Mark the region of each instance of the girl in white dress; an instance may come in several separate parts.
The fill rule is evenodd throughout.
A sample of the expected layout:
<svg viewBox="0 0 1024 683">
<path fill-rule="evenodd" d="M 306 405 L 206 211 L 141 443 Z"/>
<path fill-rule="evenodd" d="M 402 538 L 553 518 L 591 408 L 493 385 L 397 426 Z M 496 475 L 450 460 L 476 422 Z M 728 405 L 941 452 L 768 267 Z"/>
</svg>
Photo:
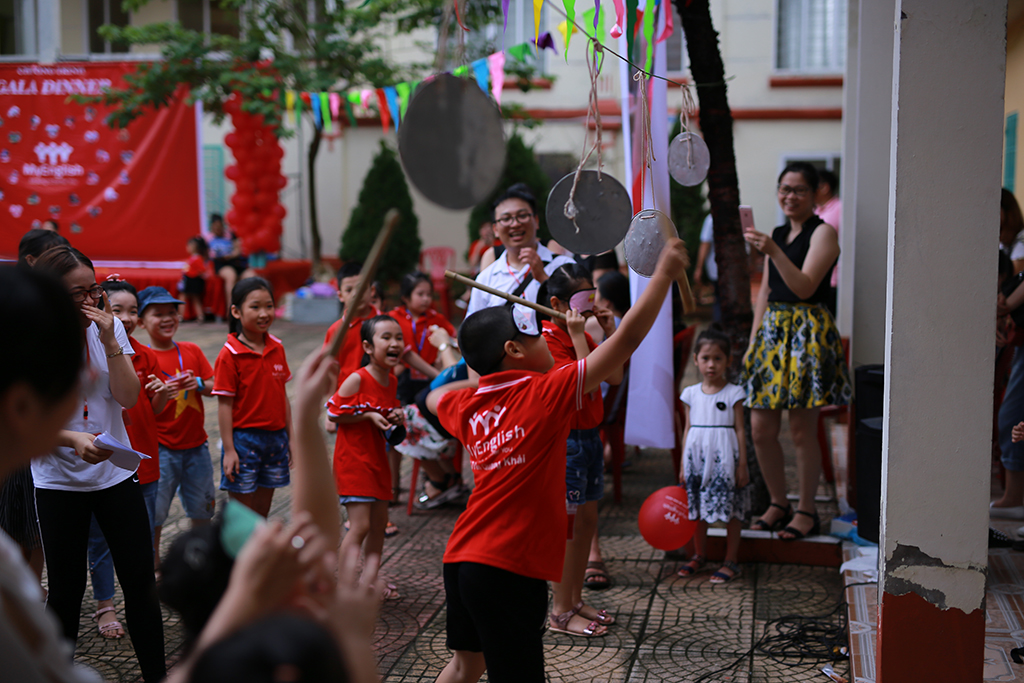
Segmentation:
<svg viewBox="0 0 1024 683">
<path fill-rule="evenodd" d="M 685 413 L 683 471 L 680 484 L 686 488 L 689 502 L 689 519 L 699 521 L 694 537 L 695 555 L 678 571 L 681 577 L 690 577 L 706 565 L 707 530 L 709 523 L 727 522 L 727 549 L 724 563 L 711 577 L 710 582 L 716 584 L 727 583 L 741 574 L 737 561 L 742 521 L 749 502 L 749 493 L 745 489 L 749 481 L 745 443 L 743 402 L 746 394 L 742 388 L 727 381 L 726 374 L 730 365 L 731 343 L 721 331 L 710 329 L 700 334 L 695 343 L 694 362 L 702 377 L 702 383 L 685 388 L 681 396 Z"/>
</svg>

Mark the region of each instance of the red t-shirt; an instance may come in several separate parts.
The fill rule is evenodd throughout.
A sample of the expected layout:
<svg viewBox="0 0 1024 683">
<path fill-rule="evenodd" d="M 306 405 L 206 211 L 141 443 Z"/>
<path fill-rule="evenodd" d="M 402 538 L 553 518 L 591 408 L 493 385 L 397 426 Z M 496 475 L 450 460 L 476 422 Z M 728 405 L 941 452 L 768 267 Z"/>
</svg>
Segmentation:
<svg viewBox="0 0 1024 683">
<path fill-rule="evenodd" d="M 168 402 L 167 407 L 157 416 L 158 442 L 171 450 L 183 450 L 201 446 L 207 439 L 204 424 L 205 417 L 202 396 L 195 391 L 179 391 L 177 396 Z M 157 358 L 161 372 L 160 377 L 164 380 L 177 375 L 185 370 L 191 369 L 196 377 L 208 382 L 213 376 L 213 370 L 199 346 L 190 342 L 176 342 L 174 348 L 167 350 L 152 349 Z"/>
<path fill-rule="evenodd" d="M 140 392 L 137 402 L 132 408 L 125 410 L 124 422 L 131 446 L 135 450 L 151 457 L 140 462 L 137 472 L 140 485 L 159 480 L 159 457 L 156 416 L 152 407 L 151 396 L 145 389 L 151 375 L 162 377 L 156 354 L 150 349 L 129 336 L 129 341 L 134 352 L 132 359 L 134 370 L 140 382 Z"/>
<path fill-rule="evenodd" d="M 215 362 L 213 395 L 233 397 L 232 416 L 232 428 L 237 429 L 258 429 L 275 431 L 287 428 L 288 401 L 285 384 L 292 377 L 281 340 L 267 333 L 263 353 L 259 354 L 241 342 L 235 334 L 228 337 Z"/>
<path fill-rule="evenodd" d="M 204 259 L 197 254 L 194 254 L 189 257 L 184 268 L 184 272 L 185 276 L 194 278 L 203 277 L 206 271 L 206 265 Z"/>
<path fill-rule="evenodd" d="M 371 310 L 367 315 L 355 318 L 351 321 L 348 332 L 340 347 L 337 357 L 340 366 L 337 385 L 340 389 L 342 381 L 360 368 L 364 353 L 361 338 L 361 327 L 363 322 L 382 313 L 376 308 L 371 306 Z M 332 324 L 326 333 L 324 346 L 328 346 L 333 338 L 340 328 L 341 320 Z"/>
<path fill-rule="evenodd" d="M 544 321 L 542 333 L 554 360 L 554 368 L 558 368 L 576 361 L 576 351 L 569 333 L 550 321 Z M 584 401 L 584 409 L 575 416 L 572 423 L 572 429 L 592 429 L 598 427 L 603 420 L 603 400 L 599 389 L 586 395 Z M 591 352 L 598 347 L 589 333 L 585 333 L 588 346 Z"/>
<path fill-rule="evenodd" d="M 455 329 L 445 317 L 432 308 L 427 311 L 418 319 L 414 321 L 412 315 L 404 305 L 393 309 L 387 314 L 398 322 L 402 330 L 405 347 L 404 353 L 415 350 L 427 364 L 433 365 L 437 358 L 438 352 L 437 348 L 429 342 L 430 328 L 435 325 L 444 328 L 451 336 L 455 337 Z M 423 380 L 427 379 L 424 375 L 406 364 L 411 373 L 410 378 L 414 380 Z"/>
<path fill-rule="evenodd" d="M 368 420 L 347 424 L 339 424 L 334 453 L 334 473 L 338 496 L 365 496 L 383 500 L 392 500 L 391 474 L 382 431 Z M 389 373 L 387 387 L 381 386 L 365 367 L 357 371 L 361 378 L 359 390 L 355 395 L 342 397 L 336 392 L 327 404 L 328 414 L 333 415 L 359 415 L 374 411 L 386 416 L 392 409 L 400 407 L 397 397 L 397 379 Z"/>
<path fill-rule="evenodd" d="M 582 408 L 586 359 L 543 374 L 525 371 L 504 371 L 481 377 L 478 390 L 467 389 L 444 394 L 437 408 L 441 424 L 469 450 L 475 488 L 450 537 L 444 557 L 444 563 L 473 562 L 500 568 L 520 575 L 550 581 L 561 581 L 567 523 L 565 496 L 566 441 L 571 427 L 569 416 Z"/>
</svg>

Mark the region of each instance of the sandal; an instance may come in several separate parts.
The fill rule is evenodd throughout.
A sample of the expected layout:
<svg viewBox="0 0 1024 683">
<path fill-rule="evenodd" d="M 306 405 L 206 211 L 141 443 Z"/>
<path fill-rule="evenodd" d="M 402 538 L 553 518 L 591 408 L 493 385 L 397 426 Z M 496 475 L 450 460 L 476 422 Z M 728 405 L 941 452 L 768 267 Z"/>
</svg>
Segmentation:
<svg viewBox="0 0 1024 683">
<path fill-rule="evenodd" d="M 109 613 L 113 613 L 117 610 L 112 606 L 108 606 L 98 609 L 92 616 L 98 626 L 98 631 L 103 638 L 108 639 L 121 639 L 124 635 L 124 630 L 122 624 L 116 620 L 101 624 L 99 622 L 99 618 L 102 614 Z"/>
<path fill-rule="evenodd" d="M 585 576 L 583 586 L 593 590 L 604 590 L 611 587 L 611 581 L 605 565 L 603 561 L 588 561 L 585 572 Z"/>
<path fill-rule="evenodd" d="M 581 631 L 573 631 L 568 628 L 573 617 L 577 615 L 577 609 L 575 609 L 559 614 L 551 613 L 549 620 L 549 629 L 553 632 L 586 638 L 601 637 L 607 633 L 607 629 L 596 621 L 592 621 Z"/>
<path fill-rule="evenodd" d="M 690 577 L 703 570 L 706 564 L 706 557 L 702 555 L 695 555 L 679 569 L 677 573 L 678 577 L 686 578 Z"/>
<path fill-rule="evenodd" d="M 594 617 L 589 617 L 581 612 L 586 606 L 584 602 L 580 601 L 573 609 L 576 613 L 585 618 L 590 618 L 601 625 L 608 626 L 615 624 L 616 622 L 615 618 L 608 613 L 605 609 L 596 610 Z"/>
<path fill-rule="evenodd" d="M 394 584 L 386 583 L 381 594 L 381 601 L 396 600 L 401 598 L 397 588 Z"/>
<path fill-rule="evenodd" d="M 399 528 L 395 525 L 392 522 L 388 521 L 385 530 L 384 534 L 385 538 L 391 538 L 399 533 Z"/>
<path fill-rule="evenodd" d="M 779 536 L 780 540 L 788 541 L 801 540 L 808 536 L 818 535 L 820 532 L 820 519 L 816 512 L 812 513 L 797 509 L 794 513 L 813 518 L 812 527 L 805 533 L 791 526 L 786 526 L 782 531 L 790 536 Z"/>
<path fill-rule="evenodd" d="M 742 572 L 738 563 L 727 561 L 722 564 L 722 567 L 711 576 L 709 583 L 719 585 L 728 583 L 740 576 Z"/>
<path fill-rule="evenodd" d="M 761 531 L 766 531 L 770 532 L 779 531 L 786 527 L 792 519 L 794 514 L 793 506 L 790 504 L 785 507 L 773 502 L 769 504 L 769 508 L 773 507 L 783 511 L 783 516 L 771 523 L 766 522 L 761 518 L 753 522 L 751 529 Z"/>
</svg>

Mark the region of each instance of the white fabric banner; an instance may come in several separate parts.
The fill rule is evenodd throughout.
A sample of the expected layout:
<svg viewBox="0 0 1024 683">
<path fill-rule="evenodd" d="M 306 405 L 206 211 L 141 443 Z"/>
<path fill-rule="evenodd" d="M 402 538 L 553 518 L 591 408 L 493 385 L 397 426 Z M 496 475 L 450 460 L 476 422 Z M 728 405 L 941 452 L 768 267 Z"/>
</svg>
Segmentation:
<svg viewBox="0 0 1024 683">
<path fill-rule="evenodd" d="M 661 448 L 673 448 L 676 440 L 675 419 L 676 391 L 672 359 L 672 306 L 670 297 L 666 297 L 657 319 L 631 360 L 624 442 L 633 445 Z M 651 78 L 648 83 L 650 89 L 651 133 L 653 144 L 652 172 L 648 173 L 644 189 L 643 207 L 656 209 L 671 216 L 669 193 L 667 82 Z M 654 73 L 664 77 L 666 60 L 666 45 L 663 41 L 655 46 Z M 630 271 L 631 298 L 634 304 L 649 280 Z M 668 3 L 661 2 L 655 35 L 660 35 L 664 27 L 664 10 Z M 635 110 L 639 114 L 641 107 L 637 106 Z"/>
</svg>

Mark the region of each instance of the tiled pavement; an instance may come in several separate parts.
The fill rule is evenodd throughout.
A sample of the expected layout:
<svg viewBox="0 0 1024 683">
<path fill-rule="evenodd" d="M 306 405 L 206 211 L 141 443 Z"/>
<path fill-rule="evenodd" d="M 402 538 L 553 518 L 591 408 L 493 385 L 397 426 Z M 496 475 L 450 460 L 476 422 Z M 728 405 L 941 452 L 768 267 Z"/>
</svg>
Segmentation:
<svg viewBox="0 0 1024 683">
<path fill-rule="evenodd" d="M 615 585 L 607 591 L 587 594 L 594 604 L 615 614 L 619 621 L 604 638 L 587 640 L 549 633 L 545 636 L 547 669 L 551 681 L 623 682 L 692 681 L 742 659 L 736 668 L 706 680 L 758 683 L 824 680 L 814 663 L 788 659 L 782 664 L 762 654 L 746 654 L 762 634 L 766 621 L 787 614 L 821 617 L 840 624 L 841 579 L 835 569 L 789 565 L 749 564 L 740 580 L 725 586 L 711 586 L 706 572 L 688 580 L 675 577 L 676 564 L 641 540 L 635 524 L 639 506 L 649 492 L 671 483 L 671 468 L 666 451 L 648 450 L 625 471 L 623 505 L 602 502 L 600 526 L 603 552 Z M 459 510 L 447 509 L 406 517 L 404 505 L 392 508 L 392 519 L 402 531 L 385 543 L 382 573 L 400 588 L 402 599 L 385 602 L 375 637 L 381 673 L 388 682 L 433 681 L 450 656 L 444 644 L 444 603 L 440 557 Z M 83 602 L 83 619 L 76 657 L 112 681 L 135 681 L 138 672 L 129 640 L 111 641 L 100 639 L 87 615 L 95 609 L 90 598 Z M 279 320 L 273 332 L 284 341 L 293 368 L 322 341 L 325 327 L 294 325 Z M 212 363 L 225 338 L 224 325 L 183 325 L 177 338 L 200 344 Z M 168 660 L 175 662 L 180 655 L 182 632 L 176 616 L 164 609 Z M 176 501 L 162 539 L 162 550 L 188 526 Z M 206 424 L 212 452 L 218 441 L 215 402 L 206 401 Z M 291 489 L 284 489 L 277 494 L 271 515 L 287 516 Z M 408 487 L 408 461 L 403 465 L 403 487 Z M 837 672 L 849 676 L 846 662 L 836 665 Z"/>
</svg>

